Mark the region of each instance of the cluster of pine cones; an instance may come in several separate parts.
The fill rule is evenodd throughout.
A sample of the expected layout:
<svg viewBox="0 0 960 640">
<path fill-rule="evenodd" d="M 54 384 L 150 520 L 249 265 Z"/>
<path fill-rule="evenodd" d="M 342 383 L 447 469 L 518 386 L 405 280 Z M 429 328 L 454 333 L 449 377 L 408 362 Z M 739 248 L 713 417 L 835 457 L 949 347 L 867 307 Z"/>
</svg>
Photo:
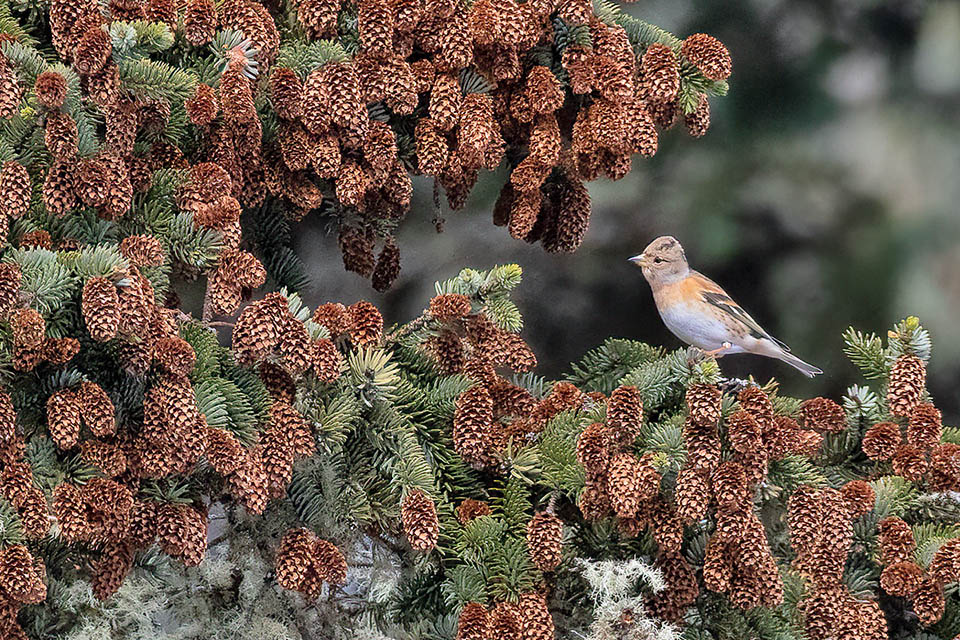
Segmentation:
<svg viewBox="0 0 960 640">
<path fill-rule="evenodd" d="M 49 10 L 52 44 L 60 59 L 49 63 L 12 48 L 0 58 L 0 117 L 18 117 L 42 134 L 44 153 L 22 153 L 2 166 L 0 185 L 6 195 L 0 216 L 1 230 L 36 206 L 57 217 L 87 209 L 110 221 L 129 217 L 135 194 L 149 190 L 155 172 L 164 168 L 186 174 L 178 207 L 192 214 L 197 228 L 215 229 L 223 235 L 226 256 L 207 274 L 221 298 L 217 311 L 229 314 L 238 290 L 261 285 L 260 266 L 238 259 L 241 211 L 277 201 L 292 220 L 318 210 L 335 220 L 345 267 L 372 279 L 377 290 L 387 289 L 399 273 L 401 259 L 392 233 L 411 205 L 411 174 L 433 177 L 454 210 L 462 208 L 481 171 L 505 165 L 511 171 L 494 211 L 494 223 L 508 226 L 512 237 L 541 242 L 548 251 L 573 251 L 579 246 L 590 219 L 590 199 L 584 183 L 602 175 L 618 180 L 629 172 L 634 154 L 655 154 L 659 132 L 683 118 L 692 136 L 703 135 L 709 123 L 708 88 L 731 74 L 730 56 L 720 42 L 702 33 L 666 44 L 632 40 L 613 19 L 602 20 L 586 0 L 493 1 L 421 0 L 363 0 L 350 7 L 330 0 L 299 0 L 293 34 L 278 30 L 277 21 L 284 8 L 247 0 L 190 0 L 181 6 L 169 0 L 52 0 Z M 166 26 L 185 50 L 155 66 L 148 47 L 132 62 L 128 47 L 138 20 Z M 21 246 L 74 248 L 70 237 L 51 239 L 41 224 L 15 239 Z M 190 94 L 171 103 L 151 81 L 176 73 Z M 209 45 L 217 52 L 202 64 L 219 66 L 219 72 L 190 67 L 207 55 Z M 252 267 L 252 276 L 237 280 L 238 264 Z M 41 185 L 42 201 L 32 202 L 33 183 Z M 191 123 L 187 137 L 167 132 Z M 105 123 L 99 131 L 90 113 Z"/>
</svg>

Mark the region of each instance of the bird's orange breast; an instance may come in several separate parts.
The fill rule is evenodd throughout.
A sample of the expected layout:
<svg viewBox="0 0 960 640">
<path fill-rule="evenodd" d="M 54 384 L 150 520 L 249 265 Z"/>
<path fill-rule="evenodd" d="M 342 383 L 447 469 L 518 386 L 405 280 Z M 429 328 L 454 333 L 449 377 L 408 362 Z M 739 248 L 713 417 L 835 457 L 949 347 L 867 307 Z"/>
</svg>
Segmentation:
<svg viewBox="0 0 960 640">
<path fill-rule="evenodd" d="M 654 292 L 655 301 L 659 309 L 666 309 L 682 303 L 687 303 L 702 302 L 702 293 L 705 288 L 703 283 L 698 282 L 697 278 L 691 274 L 679 281 L 659 286 Z"/>
</svg>

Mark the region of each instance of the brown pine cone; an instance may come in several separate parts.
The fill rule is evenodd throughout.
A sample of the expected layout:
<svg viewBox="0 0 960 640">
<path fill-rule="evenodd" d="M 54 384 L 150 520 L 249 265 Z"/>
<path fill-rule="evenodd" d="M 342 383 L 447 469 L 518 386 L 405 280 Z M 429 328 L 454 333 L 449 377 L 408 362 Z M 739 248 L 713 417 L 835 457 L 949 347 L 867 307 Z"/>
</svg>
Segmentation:
<svg viewBox="0 0 960 640">
<path fill-rule="evenodd" d="M 158 339 L 153 346 L 153 358 L 163 370 L 175 376 L 188 376 L 193 369 L 196 359 L 196 355 L 192 346 L 185 340 L 176 336 L 171 336 Z"/>
<path fill-rule="evenodd" d="M 933 625 L 941 619 L 945 611 L 945 604 L 944 588 L 942 584 L 927 575 L 922 581 L 911 597 L 911 604 L 922 625 L 927 626 Z"/>
<path fill-rule="evenodd" d="M 922 450 L 930 450 L 939 443 L 942 435 L 942 413 L 933 405 L 925 402 L 916 404 L 911 411 L 906 431 L 907 442 L 912 445 Z"/>
<path fill-rule="evenodd" d="M 279 314 L 273 311 L 282 310 L 286 308 L 286 303 L 282 296 L 270 294 L 263 299 L 245 307 L 238 317 L 233 330 L 233 345 L 238 362 L 247 365 L 264 360 L 276 347 L 279 339 L 277 323 L 274 316 Z"/>
<path fill-rule="evenodd" d="M 332 382 L 336 380 L 340 377 L 344 362 L 342 356 L 337 348 L 331 340 L 327 339 L 320 339 L 313 342 L 311 357 L 311 363 L 318 380 L 325 382 Z"/>
<path fill-rule="evenodd" d="M 413 550 L 427 553 L 435 548 L 439 537 L 439 527 L 435 505 L 432 499 L 420 489 L 414 489 L 406 494 L 401 503 L 401 517 L 404 533 Z"/>
<path fill-rule="evenodd" d="M 592 480 L 601 481 L 605 478 L 608 470 L 610 438 L 609 430 L 601 423 L 593 423 L 584 429 L 578 438 L 576 452 L 578 462 L 584 467 L 588 481 Z"/>
<path fill-rule="evenodd" d="M 928 567 L 929 574 L 933 579 L 945 584 L 960 582 L 960 538 L 954 538 L 942 543 L 935 553 Z"/>
<path fill-rule="evenodd" d="M 133 551 L 129 544 L 123 542 L 107 543 L 100 556 L 91 566 L 91 587 L 94 594 L 99 600 L 105 600 L 115 593 L 121 586 L 133 563 Z"/>
<path fill-rule="evenodd" d="M 638 390 L 631 386 L 620 386 L 611 393 L 607 408 L 607 423 L 609 427 L 613 445 L 619 448 L 629 450 L 635 440 L 639 436 L 643 420 L 643 402 Z"/>
<path fill-rule="evenodd" d="M 219 95 L 223 116 L 226 121 L 236 123 L 247 123 L 256 119 L 257 115 L 254 103 L 251 84 L 245 76 L 244 71 L 244 62 L 231 62 L 227 69 L 221 75 L 219 89 Z"/>
<path fill-rule="evenodd" d="M 401 270 L 399 249 L 393 237 L 389 235 L 384 243 L 371 276 L 371 282 L 374 289 L 379 292 L 385 292 L 391 287 L 398 276 Z"/>
<path fill-rule="evenodd" d="M 805 428 L 828 433 L 841 432 L 847 428 L 846 416 L 842 407 L 832 400 L 825 398 L 819 397 L 805 401 L 801 407 L 800 416 L 801 421 Z"/>
<path fill-rule="evenodd" d="M 208 428 L 205 432 L 205 456 L 212 467 L 223 476 L 228 476 L 236 470 L 243 452 L 241 443 L 231 432 L 217 428 Z"/>
<path fill-rule="evenodd" d="M 925 388 L 926 376 L 926 364 L 914 355 L 902 355 L 894 363 L 890 371 L 887 395 L 887 403 L 891 414 L 895 416 L 908 417 L 916 404 L 920 401 Z"/>
<path fill-rule="evenodd" d="M 20 288 L 22 280 L 22 274 L 18 265 L 11 263 L 0 264 L 0 318 L 6 319 L 9 314 L 18 301 Z"/>
<path fill-rule="evenodd" d="M 34 540 L 40 540 L 48 533 L 51 524 L 48 515 L 48 504 L 44 492 L 38 488 L 30 488 L 20 502 L 18 509 L 22 529 L 25 537 Z"/>
<path fill-rule="evenodd" d="M 878 523 L 878 543 L 880 548 L 882 564 L 889 565 L 910 560 L 915 548 L 915 542 L 912 530 L 908 524 L 900 518 L 891 515 Z"/>
<path fill-rule="evenodd" d="M 733 555 L 728 544 L 722 536 L 715 533 L 710 539 L 706 548 L 703 567 L 704 584 L 710 590 L 719 593 L 725 593 L 729 590 L 730 582 L 733 573 L 732 560 Z"/>
<path fill-rule="evenodd" d="M 661 553 L 676 553 L 680 552 L 683 540 L 683 524 L 674 509 L 664 502 L 658 500 L 653 503 L 653 508 L 649 515 L 649 528 L 654 541 L 658 546 Z"/>
<path fill-rule="evenodd" d="M 219 103 L 215 92 L 209 85 L 202 83 L 198 83 L 194 92 L 193 96 L 187 99 L 184 104 L 188 116 L 191 122 L 197 126 L 202 126 L 209 125 L 217 117 L 219 110 Z"/>
<path fill-rule="evenodd" d="M 116 477 L 124 473 L 127 469 L 127 458 L 121 449 L 115 445 L 110 443 L 88 438 L 81 443 L 81 459 L 89 465 L 99 468 L 106 477 Z"/>
<path fill-rule="evenodd" d="M 267 478 L 267 484 L 271 498 L 279 498 L 284 494 L 288 485 L 292 478 L 292 471 L 294 460 L 293 452 L 286 439 L 285 434 L 279 429 L 274 427 L 267 430 L 261 438 L 262 449 L 261 453 L 263 468 Z"/>
<path fill-rule="evenodd" d="M 360 346 L 368 346 L 378 344 L 382 336 L 384 321 L 378 309 L 371 303 L 364 301 L 358 301 L 349 306 L 347 310 L 349 321 L 349 331 L 352 342 Z"/>
<path fill-rule="evenodd" d="M 632 453 L 621 453 L 611 458 L 607 479 L 607 492 L 610 497 L 611 505 L 615 513 L 622 518 L 634 518 L 641 506 L 642 499 L 641 490 L 641 463 Z"/>
<path fill-rule="evenodd" d="M 281 539 L 276 554 L 274 564 L 277 583 L 284 589 L 296 591 L 300 591 L 314 560 L 314 545 L 317 537 L 310 531 L 303 528 L 288 530 Z"/>
<path fill-rule="evenodd" d="M 303 85 L 299 78 L 293 70 L 283 67 L 278 67 L 272 71 L 270 82 L 271 101 L 276 112 L 280 117 L 290 120 L 297 120 L 303 114 Z"/>
<path fill-rule="evenodd" d="M 747 482 L 747 478 L 742 465 L 733 461 L 724 461 L 718 466 L 711 479 L 714 497 L 717 503 L 718 508 L 729 511 L 741 511 L 749 507 L 751 497 Z"/>
<path fill-rule="evenodd" d="M 490 614 L 491 622 L 491 630 L 490 637 L 495 638 L 500 638 L 504 640 L 517 640 L 521 638 L 520 633 L 520 610 L 517 604 L 506 601 L 497 602 Z"/>
<path fill-rule="evenodd" d="M 80 434 L 82 406 L 76 393 L 70 389 L 62 389 L 53 393 L 47 400 L 47 416 L 48 428 L 52 438 L 59 448 L 67 451 L 76 445 Z"/>
<path fill-rule="evenodd" d="M 605 483 L 601 481 L 591 483 L 589 480 L 580 495 L 577 504 L 585 520 L 590 521 L 596 521 L 601 519 L 609 513 L 611 509 L 610 498 L 606 490 Z"/>
<path fill-rule="evenodd" d="M 63 75 L 55 71 L 48 70 L 41 73 L 37 78 L 35 82 L 34 89 L 38 102 L 48 109 L 58 109 L 62 106 L 67 93 L 67 82 Z"/>
<path fill-rule="evenodd" d="M 130 513 L 130 522 L 127 541 L 137 549 L 143 549 L 149 547 L 156 538 L 157 530 L 157 503 L 149 501 L 134 500 Z"/>
<path fill-rule="evenodd" d="M 702 472 L 690 467 L 684 467 L 678 474 L 674 498 L 678 517 L 686 524 L 696 522 L 705 516 L 710 502 L 710 486 L 707 478 Z"/>
<path fill-rule="evenodd" d="M 724 45 L 718 39 L 703 33 L 698 33 L 687 37 L 683 42 L 681 48 L 681 55 L 696 66 L 701 73 L 708 79 L 717 81 L 724 80 L 732 73 L 732 61 L 729 53 Z"/>
<path fill-rule="evenodd" d="M 847 483 L 840 489 L 842 495 L 852 518 L 857 518 L 873 509 L 875 501 L 875 493 L 871 486 L 866 482 L 861 480 L 855 480 Z"/>
<path fill-rule="evenodd" d="M 99 342 L 105 342 L 114 338 L 119 328 L 121 312 L 119 292 L 113 282 L 104 277 L 96 277 L 88 279 L 83 288 L 81 304 L 81 308 L 85 323 L 92 338 Z"/>
<path fill-rule="evenodd" d="M 74 66 L 78 72 L 84 75 L 92 75 L 99 72 L 107 62 L 111 54 L 112 48 L 111 38 L 106 31 L 98 25 L 89 28 L 80 36 L 75 53 Z"/>
<path fill-rule="evenodd" d="M 44 318 L 34 309 L 28 307 L 18 309 L 11 314 L 9 320 L 14 345 L 19 347 L 34 348 L 41 348 L 45 339 L 46 325 Z"/>
<path fill-rule="evenodd" d="M 675 99 L 680 87 L 680 64 L 677 56 L 670 47 L 659 43 L 652 43 L 647 49 L 642 58 L 641 67 L 644 88 L 649 100 L 664 103 Z"/>
<path fill-rule="evenodd" d="M 930 460 L 930 470 L 928 474 L 928 490 L 933 491 L 957 491 L 960 486 L 960 445 L 945 443 L 936 447 L 931 451 Z"/>
<path fill-rule="evenodd" d="M 557 516 L 548 512 L 539 512 L 529 522 L 527 526 L 527 548 L 533 562 L 541 571 L 548 572 L 553 571 L 560 564 L 562 557 L 563 527 L 562 522 Z"/>
<path fill-rule="evenodd" d="M 347 308 L 342 303 L 326 303 L 317 307 L 313 314 L 312 319 L 314 322 L 326 328 L 334 339 L 349 330 L 350 324 L 350 318 L 347 312 Z"/>
<path fill-rule="evenodd" d="M 682 554 L 678 552 L 660 552 L 654 564 L 662 572 L 667 587 L 658 593 L 647 598 L 646 603 L 655 617 L 671 622 L 680 623 L 685 613 L 696 601 L 699 589 L 695 573 Z"/>
<path fill-rule="evenodd" d="M 347 568 L 346 560 L 341 551 L 332 542 L 318 538 L 313 546 L 314 558 L 312 569 L 322 580 L 335 585 L 342 585 L 346 583 Z"/>
<path fill-rule="evenodd" d="M 717 385 L 695 384 L 689 387 L 686 392 L 686 401 L 689 418 L 693 424 L 699 427 L 712 427 L 717 425 L 721 416 L 721 403 L 722 393 Z"/>
<path fill-rule="evenodd" d="M 121 97 L 120 92 L 121 81 L 118 66 L 112 59 L 108 59 L 105 65 L 98 73 L 86 76 L 82 80 L 82 84 L 85 83 L 87 93 L 95 104 L 104 109 L 110 109 L 115 106 Z"/>
<path fill-rule="evenodd" d="M 209 43 L 213 39 L 217 26 L 217 17 L 216 10 L 213 0 L 187 0 L 183 19 L 184 35 L 188 43 L 196 47 Z"/>
<path fill-rule="evenodd" d="M 804 455 L 814 457 L 818 454 L 823 442 L 823 435 L 813 431 L 800 430 L 794 435 L 797 439 L 796 445 L 791 451 L 798 455 Z"/>
<path fill-rule="evenodd" d="M 207 523 L 206 516 L 186 504 L 165 504 L 159 506 L 157 512 L 157 535 L 159 548 L 169 555 L 180 560 L 187 566 L 197 566 L 202 560 L 206 552 L 207 538 Z"/>
<path fill-rule="evenodd" d="M 535 592 L 520 593 L 518 604 L 520 627 L 522 640 L 552 640 L 555 636 L 555 628 L 553 620 L 547 607 L 546 600 L 543 594 Z"/>
<path fill-rule="evenodd" d="M 902 444 L 897 448 L 891 461 L 893 467 L 894 473 L 912 482 L 919 482 L 926 473 L 929 466 L 928 461 L 923 451 L 909 444 Z"/>
<path fill-rule="evenodd" d="M 39 558 L 35 559 L 24 545 L 12 545 L 0 551 L 0 587 L 9 599 L 22 604 L 36 604 L 46 599 L 46 586 L 43 581 L 44 568 L 42 562 Z"/>
<path fill-rule="evenodd" d="M 17 75 L 12 68 L 5 56 L 0 63 L 0 118 L 8 118 L 17 113 L 21 98 L 22 92 L 17 80 Z"/>
<path fill-rule="evenodd" d="M 78 486 L 63 481 L 54 488 L 50 507 L 57 520 L 61 536 L 69 542 L 84 541 L 89 540 L 91 533 L 90 526 L 87 521 L 83 497 Z"/>
<path fill-rule="evenodd" d="M 14 160 L 7 160 L 0 171 L 0 188 L 5 197 L 0 205 L 0 215 L 14 219 L 19 219 L 26 213 L 29 208 L 32 195 L 32 185 L 30 176 L 25 167 Z"/>
<path fill-rule="evenodd" d="M 738 393 L 738 400 L 741 409 L 753 416 L 760 426 L 764 433 L 772 427 L 772 423 L 775 418 L 774 411 L 770 398 L 760 387 L 754 386 L 748 386 Z"/>
<path fill-rule="evenodd" d="M 859 638 L 863 640 L 886 640 L 890 637 L 886 618 L 882 610 L 876 601 L 871 600 L 869 601 L 856 602 L 856 606 L 858 610 L 857 614 L 859 618 Z"/>
<path fill-rule="evenodd" d="M 430 95 L 429 115 L 431 120 L 440 131 L 450 131 L 459 121 L 462 98 L 461 88 L 457 76 L 451 73 L 441 73 L 436 76 Z"/>
<path fill-rule="evenodd" d="M 469 315 L 472 309 L 472 304 L 470 300 L 467 296 L 460 294 L 441 294 L 431 299 L 429 306 L 429 314 L 434 318 L 440 322 L 446 322 L 456 320 Z"/>
<path fill-rule="evenodd" d="M 453 423 L 453 434 L 454 448 L 463 460 L 475 468 L 482 468 L 493 464 L 492 443 L 490 437 L 493 426 L 493 401 L 487 388 L 479 385 L 462 392 L 456 401 Z"/>
<path fill-rule="evenodd" d="M 255 514 L 262 514 L 266 507 L 268 496 L 267 477 L 263 467 L 259 448 L 245 449 L 246 454 L 238 462 L 236 472 L 228 478 L 231 493 L 244 507 L 249 512 Z"/>
<path fill-rule="evenodd" d="M 711 118 L 709 101 L 705 93 L 700 93 L 698 105 L 694 111 L 684 115 L 684 122 L 691 137 L 699 138 L 706 134 L 709 128 Z"/>
<path fill-rule="evenodd" d="M 889 594 L 901 597 L 910 597 L 917 591 L 923 578 L 923 569 L 912 561 L 903 561 L 889 565 L 883 569 L 880 578 L 880 586 Z"/>
<path fill-rule="evenodd" d="M 43 359 L 52 364 L 57 365 L 62 365 L 68 362 L 79 353 L 80 347 L 79 341 L 74 338 L 48 338 L 43 341 L 42 354 Z"/>
<path fill-rule="evenodd" d="M 422 175 L 439 176 L 447 162 L 449 149 L 444 133 L 432 118 L 421 118 L 416 124 L 414 133 L 418 170 Z"/>
<path fill-rule="evenodd" d="M 861 447 L 863 451 L 870 459 L 880 461 L 891 459 L 902 442 L 900 426 L 892 422 L 882 422 L 874 425 L 865 432 L 861 442 Z"/>
<path fill-rule="evenodd" d="M 33 485 L 33 474 L 32 467 L 26 461 L 18 460 L 6 464 L 0 475 L 0 494 L 15 507 L 19 507 L 30 492 Z"/>
<path fill-rule="evenodd" d="M 165 255 L 162 244 L 156 237 L 148 235 L 133 235 L 124 238 L 120 244 L 120 253 L 132 264 L 137 267 L 146 266 L 158 266 L 163 263 Z"/>
<path fill-rule="evenodd" d="M 470 498 L 465 498 L 456 509 L 457 520 L 464 525 L 478 517 L 490 515 L 491 511 L 489 504 L 486 502 Z"/>
<path fill-rule="evenodd" d="M 73 118 L 68 114 L 58 111 L 53 111 L 46 116 L 45 143 L 49 152 L 58 160 L 64 161 L 72 159 L 77 154 L 77 125 Z"/>
<path fill-rule="evenodd" d="M 699 427 L 691 428 L 689 424 L 685 428 L 686 452 L 687 463 L 695 469 L 708 474 L 712 473 L 720 462 L 721 444 L 719 437 L 715 434 L 703 434 L 690 431 Z"/>
<path fill-rule="evenodd" d="M 449 375 L 461 372 L 466 362 L 464 344 L 462 340 L 454 331 L 444 330 L 427 341 L 426 345 L 428 349 L 434 356 L 440 369 L 445 375 Z"/>
<path fill-rule="evenodd" d="M 487 640 L 490 638 L 491 624 L 491 619 L 489 614 L 484 605 L 476 602 L 469 602 L 461 610 L 459 615 L 456 634 L 456 640 Z"/>
<path fill-rule="evenodd" d="M 761 429 L 759 423 L 754 419 L 753 415 L 744 410 L 740 410 L 730 415 L 726 420 L 727 434 L 732 448 L 740 453 L 758 450 L 761 445 Z"/>
</svg>

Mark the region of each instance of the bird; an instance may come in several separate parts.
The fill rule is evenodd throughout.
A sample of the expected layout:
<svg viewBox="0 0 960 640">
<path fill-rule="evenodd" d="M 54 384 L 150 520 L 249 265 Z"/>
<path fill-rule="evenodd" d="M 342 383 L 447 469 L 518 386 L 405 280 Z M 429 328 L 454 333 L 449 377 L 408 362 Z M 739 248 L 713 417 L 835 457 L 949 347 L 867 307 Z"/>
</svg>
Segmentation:
<svg viewBox="0 0 960 640">
<path fill-rule="evenodd" d="M 788 346 L 768 333 L 736 302 L 717 284 L 702 274 L 690 268 L 683 248 L 678 240 L 671 236 L 661 236 L 652 241 L 639 255 L 631 257 L 629 261 L 640 267 L 651 288 L 658 311 L 667 328 L 680 339 L 714 357 L 738 353 L 750 353 L 777 359 L 789 364 L 810 378 L 824 372 L 792 354 Z"/>
</svg>

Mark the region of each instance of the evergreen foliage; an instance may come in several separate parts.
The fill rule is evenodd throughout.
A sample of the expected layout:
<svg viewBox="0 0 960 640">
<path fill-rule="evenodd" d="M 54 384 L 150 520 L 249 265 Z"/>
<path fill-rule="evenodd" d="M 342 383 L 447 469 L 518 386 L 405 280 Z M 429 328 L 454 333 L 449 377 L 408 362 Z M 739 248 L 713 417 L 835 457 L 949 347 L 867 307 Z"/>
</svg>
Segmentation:
<svg viewBox="0 0 960 640">
<path fill-rule="evenodd" d="M 259 508 L 238 485 L 212 440 L 194 464 L 164 473 L 138 471 L 134 504 L 179 505 L 210 519 L 199 566 L 184 568 L 175 544 L 162 528 L 121 567 L 114 592 L 99 592 L 112 542 L 81 542 L 72 537 L 60 494 L 65 484 L 88 488 L 107 478 L 127 487 L 129 471 L 116 474 L 80 449 L 63 447 L 46 400 L 53 394 L 94 382 L 106 389 L 115 408 L 117 436 L 96 437 L 83 426 L 80 441 L 120 442 L 129 468 L 143 455 L 122 446 L 123 438 L 142 439 L 153 392 L 178 369 L 175 359 L 160 351 L 146 374 L 130 376 L 116 353 L 83 337 L 81 351 L 66 365 L 43 364 L 31 372 L 8 371 L 6 386 L 17 414 L 14 442 L 23 442 L 30 484 L 48 500 L 55 525 L 37 535 L 25 498 L 13 488 L 18 481 L 15 460 L 5 462 L 0 547 L 23 545 L 46 566 L 46 600 L 20 608 L 18 623 L 31 638 L 177 638 L 216 631 L 232 638 L 387 637 L 452 637 L 459 612 L 472 603 L 508 603 L 523 626 L 530 594 L 546 591 L 557 636 L 661 638 L 811 638 L 809 604 L 819 579 L 798 558 L 790 497 L 802 491 L 841 489 L 853 480 L 868 480 L 871 500 L 855 518 L 842 584 L 853 599 L 879 602 L 892 636 L 950 638 L 958 620 L 956 586 L 946 583 L 946 611 L 936 621 L 918 622 L 909 599 L 889 597 L 882 588 L 882 520 L 903 517 L 915 541 L 909 556 L 924 572 L 939 573 L 960 535 L 958 503 L 950 495 L 950 442 L 929 449 L 930 472 L 905 479 L 896 462 L 869 459 L 858 444 L 865 430 L 891 418 L 882 399 L 889 380 L 852 388 L 843 402 L 846 426 L 786 455 L 772 454 L 751 507 L 760 518 L 782 581 L 782 599 L 773 606 L 744 608 L 711 583 L 708 542 L 721 522 L 710 508 L 684 526 L 678 547 L 663 537 L 666 523 L 685 502 L 683 473 L 704 456 L 690 437 L 703 406 L 691 399 L 695 389 L 721 384 L 719 429 L 723 460 L 744 460 L 728 439 L 735 412 L 754 411 L 758 392 L 780 416 L 807 434 L 816 434 L 816 419 L 808 403 L 777 396 L 774 383 L 746 394 L 721 379 L 716 361 L 691 351 L 672 351 L 611 339 L 572 366 L 569 381 L 549 383 L 527 373 L 504 378 L 525 348 L 514 334 L 516 308 L 504 304 L 522 276 L 518 267 L 509 265 L 486 272 L 468 269 L 437 285 L 437 296 L 418 319 L 366 337 L 360 330 L 378 317 L 342 308 L 353 319 L 338 325 L 328 304 L 312 312 L 288 291 L 282 311 L 317 341 L 332 341 L 342 358 L 332 373 L 316 368 L 290 376 L 290 352 L 281 350 L 251 366 L 237 325 L 231 350 L 203 322 L 182 318 L 176 334 L 187 348 L 192 399 L 207 428 L 235 436 L 241 462 L 253 451 L 268 472 L 288 459 L 289 477 Z M 581 443 L 590 424 L 619 424 L 625 415 L 640 425 L 621 450 L 651 465 L 660 481 L 648 507 L 660 514 L 636 531 L 628 518 L 592 510 L 583 502 L 596 474 Z M 25 286 L 46 277 L 62 286 L 31 286 L 26 292 L 58 291 L 60 308 L 74 308 L 72 321 L 59 323 L 65 333 L 84 333 L 80 283 L 128 269 L 122 258 L 97 247 L 66 260 L 51 274 L 36 273 L 46 250 L 8 252 L 8 259 L 22 268 Z M 288 592 L 281 561 L 284 532 L 303 527 L 334 543 L 346 562 L 346 587 L 325 581 L 319 591 Z M 541 542 L 530 533 L 531 517 L 546 511 L 563 522 L 559 566 L 546 572 L 535 563 Z M 485 424 L 489 459 L 474 459 L 465 430 L 473 415 L 472 393 L 481 387 L 497 397 Z M 920 326 L 900 323 L 876 353 L 898 357 L 930 348 Z M 294 445 L 296 423 L 288 423 L 290 445 L 305 453 L 274 460 L 269 451 L 289 406 L 312 433 L 309 444 Z M 420 491 L 435 505 L 435 523 L 411 520 L 407 499 Z M 451 361 L 436 339 L 456 329 L 466 361 Z M 632 386 L 643 407 L 632 417 L 612 402 Z M 435 547 L 422 550 L 417 526 L 436 527 Z M 478 326 L 488 326 L 496 342 L 475 343 Z M 6 333 L 7 358 L 18 359 L 16 338 Z M 678 582 L 677 561 L 692 578 Z M 851 352 L 863 340 L 850 331 Z"/>
</svg>

